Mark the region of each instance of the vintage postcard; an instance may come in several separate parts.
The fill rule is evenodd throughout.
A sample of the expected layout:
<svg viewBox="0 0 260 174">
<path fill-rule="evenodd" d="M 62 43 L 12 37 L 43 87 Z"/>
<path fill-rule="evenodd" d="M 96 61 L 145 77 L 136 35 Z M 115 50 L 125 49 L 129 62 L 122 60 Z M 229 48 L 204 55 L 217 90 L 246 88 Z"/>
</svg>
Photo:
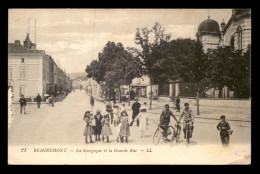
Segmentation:
<svg viewBox="0 0 260 174">
<path fill-rule="evenodd" d="M 221 9 L 8 9 L 8 164 L 29 165 L 101 165 L 138 165 L 145 164 L 160 165 L 164 164 L 175 165 L 203 164 L 210 165 L 251 164 L 251 13 L 251 9 L 226 9 Z"/>
</svg>

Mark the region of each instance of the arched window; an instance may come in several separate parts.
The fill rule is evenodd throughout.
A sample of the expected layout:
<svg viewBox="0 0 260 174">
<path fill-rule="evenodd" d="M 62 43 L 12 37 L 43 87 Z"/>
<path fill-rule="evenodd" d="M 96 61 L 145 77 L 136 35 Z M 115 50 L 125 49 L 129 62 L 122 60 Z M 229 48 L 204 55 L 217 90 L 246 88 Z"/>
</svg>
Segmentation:
<svg viewBox="0 0 260 174">
<path fill-rule="evenodd" d="M 21 58 L 21 63 L 24 63 L 24 58 Z"/>
<path fill-rule="evenodd" d="M 235 46 L 234 41 L 234 35 L 232 35 L 230 39 L 230 45 L 233 50 Z"/>
<path fill-rule="evenodd" d="M 240 25 L 237 29 L 237 48 L 238 50 L 242 50 L 242 29 Z"/>
</svg>

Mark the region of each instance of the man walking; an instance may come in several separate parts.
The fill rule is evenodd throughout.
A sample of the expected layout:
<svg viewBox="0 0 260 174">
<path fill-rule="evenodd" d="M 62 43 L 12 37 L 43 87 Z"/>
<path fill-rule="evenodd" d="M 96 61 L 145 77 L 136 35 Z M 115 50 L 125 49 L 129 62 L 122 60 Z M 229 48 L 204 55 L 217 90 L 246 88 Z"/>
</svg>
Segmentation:
<svg viewBox="0 0 260 174">
<path fill-rule="evenodd" d="M 135 103 L 133 103 L 132 108 L 133 112 L 132 117 L 132 123 L 131 121 L 130 126 L 132 126 L 134 122 L 135 119 L 140 112 L 140 109 L 141 105 L 138 101 L 138 98 L 137 100 L 136 98 Z M 139 120 L 137 120 L 137 126 L 139 126 Z"/>
<path fill-rule="evenodd" d="M 227 121 L 226 123 L 225 116 L 223 115 L 220 116 L 221 121 L 217 126 L 217 128 L 220 132 L 220 136 L 222 144 L 223 147 L 227 147 L 229 144 L 229 137 L 228 130 L 230 130 L 231 129 L 229 124 Z"/>
<path fill-rule="evenodd" d="M 20 114 L 22 114 L 22 110 L 24 110 L 24 114 L 26 114 L 25 108 L 26 104 L 26 99 L 25 101 L 24 95 L 21 95 L 21 97 L 19 101 L 20 105 Z"/>
<path fill-rule="evenodd" d="M 37 106 L 37 108 L 40 108 L 40 106 L 42 99 L 39 93 L 38 94 L 36 98 Z"/>
</svg>

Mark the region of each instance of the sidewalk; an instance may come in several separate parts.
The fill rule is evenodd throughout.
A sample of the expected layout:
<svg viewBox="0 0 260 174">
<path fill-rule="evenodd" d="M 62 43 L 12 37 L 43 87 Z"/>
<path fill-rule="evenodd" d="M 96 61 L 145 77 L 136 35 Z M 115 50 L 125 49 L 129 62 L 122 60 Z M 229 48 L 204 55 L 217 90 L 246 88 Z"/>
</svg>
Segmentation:
<svg viewBox="0 0 260 174">
<path fill-rule="evenodd" d="M 59 102 L 63 100 L 63 99 L 67 97 L 68 96 L 62 95 L 60 95 L 56 97 L 54 101 L 55 102 Z M 37 104 L 37 102 L 25 102 L 28 104 Z M 13 104 L 19 104 L 19 102 L 18 101 L 14 101 L 14 102 L 11 103 Z M 47 102 L 46 101 L 42 101 L 41 104 L 47 104 Z"/>
<path fill-rule="evenodd" d="M 214 106 L 213 107 L 211 103 L 208 104 L 204 102 L 202 106 L 201 104 L 199 108 L 200 110 L 200 115 L 197 115 L 197 109 L 196 102 L 194 101 L 188 101 L 184 99 L 181 99 L 180 107 L 181 105 L 181 110 L 184 109 L 184 103 L 187 102 L 190 104 L 190 108 L 192 109 L 194 114 L 194 118 L 201 119 L 216 120 L 220 120 L 220 115 L 226 115 L 228 121 L 236 121 L 247 122 L 251 122 L 251 108 L 242 108 L 236 107 L 236 101 L 228 101 L 230 102 L 234 102 L 234 105 L 230 104 L 229 106 L 224 106 L 220 105 Z M 158 116 L 161 114 L 162 109 L 164 109 L 165 104 L 169 104 L 170 105 L 170 109 L 173 109 L 173 102 L 171 102 L 169 98 L 160 98 L 157 100 L 152 100 L 152 110 L 149 109 L 150 107 L 150 99 L 148 98 L 139 98 L 139 102 L 140 102 L 142 106 L 145 101 L 147 104 L 147 108 L 148 110 L 147 113 Z M 131 100 L 130 102 L 130 106 L 128 106 L 128 100 L 127 102 L 123 102 L 121 103 L 125 103 L 126 108 L 128 111 L 132 111 L 131 108 L 132 104 L 136 101 Z M 100 97 L 94 96 L 93 96 L 96 100 L 105 103 L 105 99 Z M 180 116 L 180 112 L 176 112 L 174 109 L 173 113 L 178 117 Z M 86 94 L 90 96 L 89 92 Z"/>
</svg>

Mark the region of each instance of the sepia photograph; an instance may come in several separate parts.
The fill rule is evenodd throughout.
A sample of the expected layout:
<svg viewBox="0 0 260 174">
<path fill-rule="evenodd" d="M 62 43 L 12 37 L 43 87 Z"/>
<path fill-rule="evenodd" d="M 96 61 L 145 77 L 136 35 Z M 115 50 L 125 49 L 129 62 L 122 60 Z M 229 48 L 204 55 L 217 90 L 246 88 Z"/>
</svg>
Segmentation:
<svg viewBox="0 0 260 174">
<path fill-rule="evenodd" d="M 8 165 L 182 165 L 251 165 L 251 9 L 226 8 L 216 9 L 169 9 L 106 9 L 70 8 L 58 9 L 8 8 Z"/>
</svg>

